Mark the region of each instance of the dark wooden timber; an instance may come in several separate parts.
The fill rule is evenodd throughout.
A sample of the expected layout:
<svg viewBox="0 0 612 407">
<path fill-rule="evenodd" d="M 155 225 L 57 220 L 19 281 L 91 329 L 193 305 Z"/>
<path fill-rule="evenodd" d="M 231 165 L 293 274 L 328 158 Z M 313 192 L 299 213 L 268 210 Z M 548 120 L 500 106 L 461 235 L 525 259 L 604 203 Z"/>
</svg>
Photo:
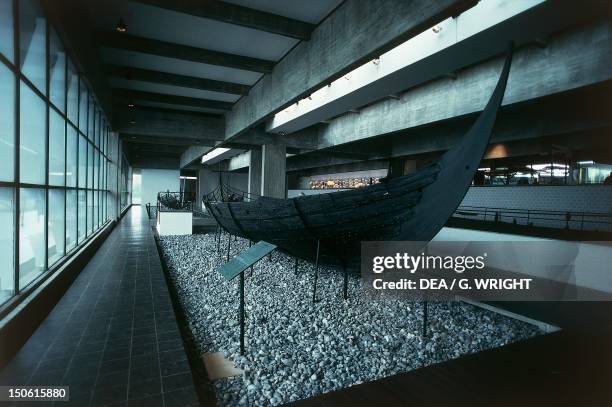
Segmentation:
<svg viewBox="0 0 612 407">
<path fill-rule="evenodd" d="M 249 202 L 223 202 L 213 197 L 206 198 L 205 202 L 210 212 L 224 229 L 232 234 L 249 238 L 253 240 L 264 240 L 275 244 L 282 250 L 296 257 L 342 266 L 346 265 L 354 270 L 359 268 L 361 242 L 378 240 L 415 241 L 430 241 L 439 231 L 456 210 L 466 193 L 487 147 L 505 91 L 512 58 L 512 52 L 510 48 L 497 84 L 484 110 L 459 144 L 448 151 L 435 163 L 413 174 L 405 176 L 389 176 L 380 183 L 354 190 L 284 199 L 263 197 Z"/>
<path fill-rule="evenodd" d="M 101 46 L 138 52 L 165 57 L 239 69 L 263 73 L 270 73 L 275 63 L 274 61 L 267 60 L 226 53 L 189 46 L 134 36 L 123 33 L 101 31 L 96 34 L 96 39 Z"/>
<path fill-rule="evenodd" d="M 141 3 L 199 17 L 210 19 L 272 33 L 301 40 L 309 40 L 311 33 L 314 29 L 315 25 L 301 21 L 278 15 L 225 2 L 213 0 L 177 0 L 173 1 L 163 0 L 131 0 Z"/>
</svg>

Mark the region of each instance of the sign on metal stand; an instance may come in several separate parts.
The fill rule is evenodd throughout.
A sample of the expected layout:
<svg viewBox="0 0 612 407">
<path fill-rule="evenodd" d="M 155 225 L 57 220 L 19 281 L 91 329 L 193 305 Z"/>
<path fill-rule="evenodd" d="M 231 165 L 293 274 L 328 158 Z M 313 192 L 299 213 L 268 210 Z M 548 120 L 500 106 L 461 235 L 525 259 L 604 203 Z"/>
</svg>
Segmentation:
<svg viewBox="0 0 612 407">
<path fill-rule="evenodd" d="M 264 241 L 260 241 L 237 255 L 218 269 L 217 270 L 226 280 L 230 281 L 240 275 L 239 288 L 240 303 L 239 308 L 240 338 L 240 352 L 244 355 L 244 327 L 245 323 L 244 306 L 244 272 L 247 268 L 251 267 L 258 261 L 275 250 L 278 246 Z"/>
</svg>

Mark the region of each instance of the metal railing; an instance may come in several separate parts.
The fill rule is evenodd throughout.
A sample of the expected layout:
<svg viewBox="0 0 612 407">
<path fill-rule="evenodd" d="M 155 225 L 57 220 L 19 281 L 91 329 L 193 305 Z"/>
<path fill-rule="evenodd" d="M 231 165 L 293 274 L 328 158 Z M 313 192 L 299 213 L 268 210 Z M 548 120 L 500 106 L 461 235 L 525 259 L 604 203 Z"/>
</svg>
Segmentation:
<svg viewBox="0 0 612 407">
<path fill-rule="evenodd" d="M 527 209 L 482 207 L 472 206 L 460 206 L 452 216 L 456 218 L 468 219 L 489 222 L 500 222 L 526 226 L 546 227 L 562 229 L 585 231 L 595 231 L 612 232 L 612 213 L 581 212 Z"/>
<path fill-rule="evenodd" d="M 145 206 L 147 213 L 148 218 L 151 219 L 156 219 L 157 210 L 157 206 L 152 206 L 151 203 L 146 203 Z"/>
</svg>

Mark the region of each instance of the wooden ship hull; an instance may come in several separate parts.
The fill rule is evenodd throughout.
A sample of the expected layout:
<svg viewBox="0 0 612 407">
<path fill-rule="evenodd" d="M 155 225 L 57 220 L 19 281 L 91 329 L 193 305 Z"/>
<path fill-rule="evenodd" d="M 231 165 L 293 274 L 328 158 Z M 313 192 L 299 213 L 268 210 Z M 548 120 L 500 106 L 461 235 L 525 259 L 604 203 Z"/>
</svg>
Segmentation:
<svg viewBox="0 0 612 407">
<path fill-rule="evenodd" d="M 205 197 L 204 202 L 208 210 L 224 230 L 231 234 L 243 237 L 255 242 L 262 240 L 275 244 L 283 251 L 298 258 L 315 261 L 318 252 L 320 263 L 340 266 L 352 269 L 359 267 L 361 241 L 430 241 L 450 218 L 465 196 L 487 147 L 505 91 L 513 53 L 510 49 L 497 84 L 485 108 L 460 143 L 449 150 L 436 162 L 410 175 L 385 178 L 381 183 L 352 190 L 282 199 L 263 197 L 247 202 L 225 202 L 211 196 Z"/>
</svg>

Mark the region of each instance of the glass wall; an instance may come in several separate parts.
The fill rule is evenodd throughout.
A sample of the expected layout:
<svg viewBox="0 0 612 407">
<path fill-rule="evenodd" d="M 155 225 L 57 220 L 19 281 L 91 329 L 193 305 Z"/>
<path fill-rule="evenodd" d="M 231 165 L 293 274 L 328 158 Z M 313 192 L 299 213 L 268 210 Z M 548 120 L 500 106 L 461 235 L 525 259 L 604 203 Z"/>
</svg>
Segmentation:
<svg viewBox="0 0 612 407">
<path fill-rule="evenodd" d="M 14 74 L 9 68 L 2 64 L 0 64 L 0 102 L 0 181 L 14 181 L 15 139 L 15 87 L 16 82 Z M 0 36 L 0 41 L 4 40 Z"/>
<path fill-rule="evenodd" d="M 0 257 L 2 260 L 2 265 L 0 268 L 0 304 L 9 299 L 14 293 L 15 283 L 14 262 L 15 254 L 15 216 L 14 212 L 15 208 L 14 194 L 15 192 L 13 188 L 8 188 L 0 187 L 0 223 L 3 227 L 0 227 Z"/>
<path fill-rule="evenodd" d="M 12 7 L 14 2 L 0 0 L 0 225 L 0 306 L 30 286 L 77 249 L 107 223 L 107 185 L 106 170 L 110 162 L 107 151 L 109 129 L 106 119 L 84 77 L 78 72 L 53 27 L 49 26 L 38 0 L 20 0 L 17 14 Z"/>
</svg>

